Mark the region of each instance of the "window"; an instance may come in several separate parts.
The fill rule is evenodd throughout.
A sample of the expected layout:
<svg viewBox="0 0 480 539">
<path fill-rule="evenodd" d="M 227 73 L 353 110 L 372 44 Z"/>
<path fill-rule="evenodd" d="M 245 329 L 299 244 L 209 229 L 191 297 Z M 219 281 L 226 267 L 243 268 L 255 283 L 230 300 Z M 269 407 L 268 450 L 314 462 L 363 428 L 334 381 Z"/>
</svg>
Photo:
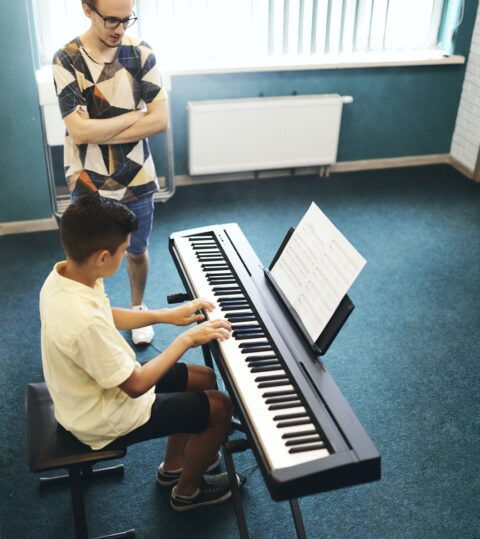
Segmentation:
<svg viewBox="0 0 480 539">
<path fill-rule="evenodd" d="M 438 49 L 438 39 L 444 14 L 447 10 L 448 0 L 330 0 L 135 0 L 135 10 L 139 22 L 128 31 L 139 35 L 153 47 L 162 65 L 170 67 L 186 65 L 200 67 L 211 62 L 226 62 L 230 65 L 245 65 L 269 59 L 277 64 L 299 62 L 321 63 L 325 59 L 363 53 L 387 52 L 400 53 Z M 31 0 L 40 64 L 49 64 L 55 51 L 68 41 L 88 28 L 88 21 L 82 12 L 80 0 Z"/>
</svg>

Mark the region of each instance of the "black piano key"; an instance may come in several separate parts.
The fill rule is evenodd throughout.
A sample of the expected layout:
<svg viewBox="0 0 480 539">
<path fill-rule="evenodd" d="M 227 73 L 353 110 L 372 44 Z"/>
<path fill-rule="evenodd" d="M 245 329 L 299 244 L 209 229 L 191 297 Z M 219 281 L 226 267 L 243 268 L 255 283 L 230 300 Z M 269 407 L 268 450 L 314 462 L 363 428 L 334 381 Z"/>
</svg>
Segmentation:
<svg viewBox="0 0 480 539">
<path fill-rule="evenodd" d="M 262 376 L 256 377 L 254 380 L 256 383 L 282 381 L 289 381 L 285 374 L 279 374 L 281 375 Z"/>
<path fill-rule="evenodd" d="M 254 321 L 256 320 L 255 316 L 250 316 L 252 317 L 246 317 L 242 318 L 236 317 L 229 318 L 229 322 L 231 323 L 235 323 L 247 321 Z"/>
<path fill-rule="evenodd" d="M 311 418 L 301 420 L 301 419 L 298 420 L 286 421 L 278 423 L 277 426 L 279 428 L 286 428 L 295 426 L 299 426 L 309 424 L 311 423 Z"/>
<path fill-rule="evenodd" d="M 238 327 L 232 331 L 238 335 L 242 335 L 247 334 L 247 335 L 256 334 L 261 334 L 264 338 L 265 336 L 263 329 L 259 326 L 251 328 L 245 327 L 247 328 Z"/>
<path fill-rule="evenodd" d="M 297 392 L 293 389 L 289 390 L 277 391 L 272 391 L 266 392 L 262 394 L 262 398 L 276 397 L 279 396 L 297 395 Z"/>
<path fill-rule="evenodd" d="M 247 362 L 248 366 L 255 366 L 259 364 L 264 365 L 269 362 L 273 364 L 278 362 L 278 359 L 273 356 L 250 356 L 244 359 Z"/>
<path fill-rule="evenodd" d="M 193 244 L 192 247 L 194 250 L 195 251 L 203 251 L 215 249 L 217 246 L 213 243 L 205 243 L 203 244 Z M 218 248 L 217 247 L 217 252 L 219 252 Z"/>
<path fill-rule="evenodd" d="M 253 315 L 253 312 L 249 306 L 245 304 L 246 305 L 238 304 L 233 304 L 231 305 L 223 305 L 221 308 L 222 311 L 234 315 L 238 314 L 239 315 L 244 315 L 246 314 Z"/>
<path fill-rule="evenodd" d="M 248 318 L 253 316 L 253 314 L 250 310 L 242 311 L 228 311 L 227 309 L 226 313 L 225 318 L 229 319 L 232 318 L 243 318 L 247 317 Z"/>
<path fill-rule="evenodd" d="M 282 436 L 283 439 L 291 439 L 314 435 L 319 433 L 316 430 L 312 429 L 310 430 L 300 431 L 288 433 L 284 433 Z"/>
<path fill-rule="evenodd" d="M 269 342 L 265 340 L 263 341 L 258 341 L 254 343 L 241 343 L 239 346 L 239 348 L 245 349 L 254 348 L 258 346 L 270 346 Z"/>
<path fill-rule="evenodd" d="M 213 256 L 207 255 L 209 256 L 201 255 L 197 255 L 199 262 L 207 262 L 222 261 L 223 259 L 223 258 L 216 256 L 211 255 Z"/>
<path fill-rule="evenodd" d="M 279 397 L 270 398 L 266 398 L 265 404 L 273 404 L 287 402 L 297 401 L 298 400 L 298 396 L 296 393 L 295 395 Z"/>
<path fill-rule="evenodd" d="M 255 324 L 249 324 L 233 325 L 232 328 L 233 331 L 237 331 L 245 329 L 245 330 L 250 329 L 258 328 L 261 326 L 257 323 Z"/>
<path fill-rule="evenodd" d="M 253 313 L 249 304 L 245 303 L 233 303 L 231 304 L 222 304 L 220 305 L 220 309 L 224 312 L 231 312 L 235 310 L 244 310 L 248 309 L 252 315 Z"/>
<path fill-rule="evenodd" d="M 264 372 L 271 372 L 275 371 L 284 370 L 283 366 L 280 364 L 276 365 L 270 366 L 256 366 L 251 368 L 250 371 L 252 374 Z"/>
<path fill-rule="evenodd" d="M 319 445 L 324 448 L 325 446 L 324 442 L 321 440 L 319 436 L 315 436 L 317 437 L 306 438 L 299 440 L 290 440 L 285 443 L 286 446 L 294 446 L 303 444 L 308 443 L 313 443 L 317 442 L 317 445 Z"/>
<path fill-rule="evenodd" d="M 267 361 L 267 362 L 258 361 L 256 362 L 251 362 L 247 363 L 247 367 L 250 369 L 257 369 L 255 368 L 264 369 L 268 369 L 277 366 L 282 367 L 282 365 L 278 362 Z M 250 372 L 254 372 L 253 370 Z"/>
<path fill-rule="evenodd" d="M 208 279 L 210 285 L 225 284 L 225 285 L 234 283 L 237 281 L 234 279 L 228 279 L 222 278 L 224 279 L 218 279 L 214 280 Z"/>
<path fill-rule="evenodd" d="M 283 414 L 272 417 L 274 421 L 281 421 L 291 419 L 296 419 L 304 417 L 308 417 L 308 414 L 305 412 L 301 412 L 297 413 Z"/>
<path fill-rule="evenodd" d="M 285 385 L 289 385 L 292 383 L 291 382 L 287 380 L 288 381 L 268 382 L 263 382 L 258 384 L 258 388 L 263 389 L 261 388 L 280 387 Z"/>
<path fill-rule="evenodd" d="M 270 345 L 264 345 L 262 346 L 257 346 L 246 349 L 241 350 L 242 355 L 243 354 L 248 354 L 252 353 L 265 352 L 272 351 L 272 349 Z M 234 319 L 230 319 L 231 322 Z M 241 344 L 245 344 L 247 343 L 243 343 Z M 254 343 L 250 343 L 248 344 L 252 344 Z M 237 321 L 239 320 L 234 320 Z"/>
<path fill-rule="evenodd" d="M 272 411 L 277 410 L 293 408 L 297 408 L 301 406 L 303 406 L 302 405 L 301 401 L 297 401 L 288 403 L 280 404 L 275 404 L 268 406 L 268 409 Z"/>
<path fill-rule="evenodd" d="M 324 444 L 322 443 L 318 443 L 320 444 L 314 444 L 307 446 L 296 447 L 289 449 L 289 453 L 291 454 L 309 451 L 320 449 L 324 449 Z"/>
<path fill-rule="evenodd" d="M 221 307 L 221 308 L 225 309 L 240 308 L 250 308 L 250 304 L 248 302 L 241 298 L 231 298 L 230 302 L 229 300 L 221 299 L 217 300 L 217 301 Z"/>
<path fill-rule="evenodd" d="M 235 339 L 241 340 L 243 336 L 244 337 L 248 339 L 261 339 L 266 336 L 264 335 L 266 334 L 261 331 L 256 331 L 252 329 L 245 331 L 232 330 L 232 337 Z"/>
</svg>

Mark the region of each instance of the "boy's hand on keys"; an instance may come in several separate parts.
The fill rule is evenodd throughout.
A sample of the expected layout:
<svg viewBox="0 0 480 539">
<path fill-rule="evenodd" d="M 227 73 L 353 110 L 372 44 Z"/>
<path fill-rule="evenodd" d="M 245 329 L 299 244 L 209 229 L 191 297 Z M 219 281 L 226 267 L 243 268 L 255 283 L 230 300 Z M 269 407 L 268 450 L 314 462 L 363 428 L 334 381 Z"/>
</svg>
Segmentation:
<svg viewBox="0 0 480 539">
<path fill-rule="evenodd" d="M 214 320 L 206 321 L 188 330 L 182 334 L 182 337 L 186 338 L 190 348 L 209 343 L 214 340 L 224 340 L 230 337 L 232 329 L 232 325 L 227 320 L 220 319 Z"/>
</svg>

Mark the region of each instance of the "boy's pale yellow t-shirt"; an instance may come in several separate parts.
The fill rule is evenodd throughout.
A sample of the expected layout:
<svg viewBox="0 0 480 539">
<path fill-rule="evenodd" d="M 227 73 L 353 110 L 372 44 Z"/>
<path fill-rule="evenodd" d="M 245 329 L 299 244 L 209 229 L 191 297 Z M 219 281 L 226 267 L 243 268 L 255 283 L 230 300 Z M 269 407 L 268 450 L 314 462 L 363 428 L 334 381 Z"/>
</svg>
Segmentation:
<svg viewBox="0 0 480 539">
<path fill-rule="evenodd" d="M 58 422 L 80 440 L 94 449 L 100 449 L 117 438 L 130 432 L 148 421 L 155 396 L 154 388 L 134 400 L 118 388 L 140 364 L 136 361 L 134 352 L 115 327 L 110 304 L 104 290 L 103 282 L 100 278 L 93 289 L 85 285 L 64 277 L 59 273 L 66 263 L 60 261 L 46 279 L 40 293 L 41 345 L 44 376 L 55 407 L 55 416 Z"/>
</svg>

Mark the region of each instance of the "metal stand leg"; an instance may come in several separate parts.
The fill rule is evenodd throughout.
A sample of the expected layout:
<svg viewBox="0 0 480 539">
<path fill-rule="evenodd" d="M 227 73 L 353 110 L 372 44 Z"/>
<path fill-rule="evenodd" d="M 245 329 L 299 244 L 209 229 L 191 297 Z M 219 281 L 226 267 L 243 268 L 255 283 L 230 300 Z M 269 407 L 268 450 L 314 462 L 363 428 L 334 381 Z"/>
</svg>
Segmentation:
<svg viewBox="0 0 480 539">
<path fill-rule="evenodd" d="M 307 539 L 303 521 L 300 509 L 297 498 L 293 498 L 289 500 L 296 531 L 298 539 Z"/>
<path fill-rule="evenodd" d="M 202 352 L 204 360 L 205 365 L 212 369 L 214 369 L 213 361 L 208 344 L 204 344 L 203 346 L 202 344 Z"/>
<path fill-rule="evenodd" d="M 239 489 L 236 472 L 231 452 L 242 451 L 248 447 L 248 444 L 246 440 L 237 440 L 233 442 L 227 441 L 224 445 L 224 456 L 232 492 L 232 496 L 239 532 L 241 539 L 249 539 L 248 530 L 244 511 Z"/>
</svg>

